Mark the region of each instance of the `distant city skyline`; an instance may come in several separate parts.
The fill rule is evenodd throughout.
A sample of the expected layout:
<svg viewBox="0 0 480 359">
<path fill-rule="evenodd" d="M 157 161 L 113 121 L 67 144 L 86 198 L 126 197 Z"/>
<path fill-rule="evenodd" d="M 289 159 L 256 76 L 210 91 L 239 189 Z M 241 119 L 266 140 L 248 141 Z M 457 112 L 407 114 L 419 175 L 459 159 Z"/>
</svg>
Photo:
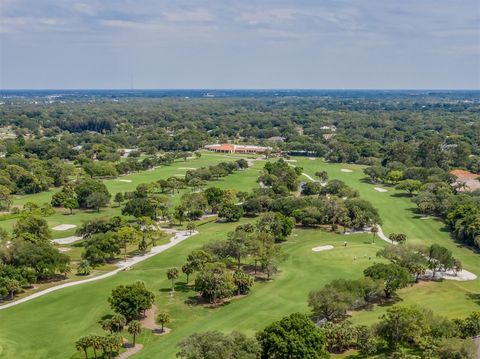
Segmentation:
<svg viewBox="0 0 480 359">
<path fill-rule="evenodd" d="M 0 89 L 294 89 L 480 89 L 480 6 L 477 0 L 407 0 L 403 1 L 333 0 L 204 1 L 126 0 L 81 1 L 61 0 L 1 0 L 0 5 Z"/>
</svg>

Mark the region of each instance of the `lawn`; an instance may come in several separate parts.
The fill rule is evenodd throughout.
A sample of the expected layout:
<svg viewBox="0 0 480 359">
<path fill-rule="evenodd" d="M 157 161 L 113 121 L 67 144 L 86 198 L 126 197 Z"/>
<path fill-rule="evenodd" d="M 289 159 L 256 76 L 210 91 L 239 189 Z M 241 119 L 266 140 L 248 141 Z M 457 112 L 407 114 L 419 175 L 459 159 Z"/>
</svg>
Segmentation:
<svg viewBox="0 0 480 359">
<path fill-rule="evenodd" d="M 423 219 L 416 211 L 416 206 L 406 194 L 387 186 L 372 185 L 366 181 L 362 171 L 365 166 L 326 163 L 320 159 L 311 160 L 299 157 L 296 164 L 304 168 L 304 172 L 312 176 L 316 171 L 323 170 L 328 172 L 330 178 L 336 178 L 359 190 L 361 197 L 367 199 L 378 209 L 383 222 L 382 228 L 387 237 L 390 232 L 405 233 L 407 236 L 407 242 L 428 244 L 437 243 L 450 249 L 456 257 L 462 261 L 464 268 L 480 276 L 480 267 L 479 254 L 463 246 L 452 239 L 443 222 L 437 219 Z M 429 308 L 440 314 L 450 317 L 461 317 L 471 311 L 480 309 L 478 297 L 480 293 L 480 278 L 473 281 L 458 282 L 454 281 L 445 281 L 441 283 L 424 283 L 419 286 L 414 286 L 400 291 L 403 304 L 414 304 Z M 353 317 L 355 321 L 364 322 L 373 322 L 387 308 L 383 307 L 370 312 L 362 312 Z M 386 188 L 389 192 L 379 192 L 374 189 L 376 187 Z M 353 172 L 342 172 L 341 169 L 349 169 Z"/>
<path fill-rule="evenodd" d="M 248 297 L 233 300 L 220 308 L 210 309 L 187 303 L 194 293 L 185 287 L 183 275 L 179 280 L 176 293 L 172 296 L 169 291 L 169 283 L 165 274 L 167 268 L 181 266 L 190 251 L 213 239 L 224 239 L 236 224 L 208 223 L 199 227 L 200 234 L 192 237 L 173 248 L 137 265 L 134 269 L 100 281 L 65 289 L 0 312 L 0 357 L 29 358 L 81 358 L 81 354 L 75 354 L 73 342 L 80 336 L 92 333 L 102 333 L 98 321 L 109 312 L 107 300 L 112 287 L 142 279 L 156 295 L 156 301 L 159 308 L 169 311 L 173 318 L 171 334 L 159 337 L 145 331 L 139 339 L 146 347 L 135 358 L 174 358 L 177 350 L 176 345 L 184 337 L 194 332 L 217 329 L 224 331 L 239 330 L 251 335 L 274 320 L 295 311 L 308 312 L 307 299 L 309 291 L 316 289 L 335 278 L 356 278 L 361 276 L 363 269 L 380 259 L 375 257 L 375 253 L 387 243 L 380 240 L 371 245 L 371 235 L 367 234 L 344 236 L 318 230 L 296 229 L 288 242 L 282 245 L 285 258 L 280 265 L 281 272 L 270 282 L 257 282 Z M 383 222 L 382 228 L 386 234 L 394 231 L 406 233 L 410 242 L 437 243 L 449 247 L 462 262 L 467 270 L 480 274 L 479 255 L 454 243 L 440 221 L 432 219 L 420 219 L 410 198 L 387 186 L 388 192 L 382 193 L 375 191 L 374 186 L 364 181 L 362 166 L 338 164 L 328 164 L 318 159 L 294 158 L 307 174 L 313 176 L 315 171 L 326 170 L 332 178 L 337 178 L 358 189 L 362 197 L 369 200 L 379 209 Z M 448 317 L 463 317 L 473 310 L 479 310 L 480 280 L 466 282 L 446 281 L 439 283 L 422 283 L 399 291 L 402 304 L 414 304 L 429 308 Z M 243 173 L 237 173 L 215 183 L 218 187 L 246 190 L 254 186 L 263 162 L 255 162 L 254 168 Z M 375 307 L 370 311 L 354 312 L 352 320 L 357 323 L 373 323 L 388 307 Z M 336 246 L 332 251 L 312 252 L 312 247 L 328 244 Z M 353 170 L 351 173 L 341 172 L 341 168 Z M 349 242 L 347 247 L 342 246 L 345 239 Z"/>
<path fill-rule="evenodd" d="M 103 180 L 112 196 L 119 192 L 133 191 L 140 184 L 154 182 L 160 179 L 165 179 L 172 176 L 179 175 L 185 175 L 189 168 L 196 168 L 205 167 L 223 162 L 234 161 L 240 157 L 203 152 L 201 158 L 195 158 L 177 161 L 169 166 L 161 166 L 154 169 L 135 173 L 113 179 Z M 70 215 L 68 210 L 59 209 L 51 216 L 45 217 L 51 228 L 61 224 L 73 224 L 79 227 L 83 222 L 100 217 L 108 217 L 119 215 L 121 208 L 113 204 L 109 207 L 101 209 L 100 212 L 75 210 L 73 215 Z M 217 186 L 221 188 L 234 188 L 239 191 L 250 191 L 252 187 L 256 185 L 256 180 L 258 176 L 258 172 L 262 167 L 262 162 L 256 162 L 253 167 L 245 171 L 237 172 L 225 178 L 209 182 L 209 186 Z M 27 202 L 32 202 L 38 204 L 50 203 L 53 194 L 60 189 L 52 189 L 51 191 L 25 196 L 16 196 L 13 205 L 18 206 L 23 205 Z M 76 229 L 72 229 L 65 231 L 52 231 L 53 238 L 60 238 L 74 235 Z M 0 228 L 11 230 L 17 219 L 12 219 L 0 220 Z M 173 205 L 178 203 L 182 194 L 190 191 L 190 189 L 185 189 L 180 191 L 180 195 L 176 195 L 172 199 Z"/>
<path fill-rule="evenodd" d="M 138 354 L 137 358 L 150 358 L 161 353 L 162 358 L 175 358 L 177 342 L 192 332 L 213 329 L 228 331 L 234 328 L 252 334 L 270 322 L 294 311 L 307 311 L 307 296 L 309 291 L 318 288 L 335 277 L 347 277 L 352 278 L 361 276 L 362 270 L 374 261 L 374 254 L 383 244 L 371 245 L 369 235 L 350 236 L 347 248 L 343 246 L 344 236 L 313 230 L 296 230 L 290 241 L 283 246 L 286 258 L 281 266 L 281 271 L 272 282 L 258 282 L 249 296 L 234 301 L 217 309 L 208 309 L 201 306 L 184 304 L 187 299 L 195 294 L 192 290 L 185 291 L 184 276 L 180 277 L 175 295 L 169 293 L 170 284 L 165 275 L 167 268 L 181 265 L 191 250 L 210 240 L 225 238 L 227 232 L 232 230 L 236 224 L 210 223 L 200 227 L 201 233 L 191 238 L 168 251 L 138 265 L 134 269 L 100 281 L 66 289 L 0 312 L 0 318 L 4 324 L 0 328 L 0 354 L 6 357 L 25 358 L 68 358 L 75 354 L 73 343 L 81 335 L 102 332 L 98 322 L 105 315 L 109 313 L 107 299 L 112 288 L 117 285 L 142 280 L 157 296 L 157 306 L 172 313 L 173 322 L 170 326 L 173 330 L 169 335 L 158 337 L 146 332 L 139 339 L 147 346 Z M 332 243 L 336 248 L 327 252 L 312 252 L 312 247 Z M 44 343 L 56 343 L 51 346 Z"/>
</svg>

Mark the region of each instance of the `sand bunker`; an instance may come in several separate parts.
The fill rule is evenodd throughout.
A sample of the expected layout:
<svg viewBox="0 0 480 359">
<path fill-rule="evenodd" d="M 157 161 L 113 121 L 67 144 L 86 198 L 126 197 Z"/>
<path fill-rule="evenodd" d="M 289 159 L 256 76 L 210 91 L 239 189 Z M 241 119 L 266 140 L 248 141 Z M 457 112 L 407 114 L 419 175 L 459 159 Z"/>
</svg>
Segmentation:
<svg viewBox="0 0 480 359">
<path fill-rule="evenodd" d="M 296 160 L 285 160 L 285 162 L 292 163 L 294 163 L 298 161 Z"/>
<path fill-rule="evenodd" d="M 179 167 L 179 169 L 184 170 L 195 170 L 198 168 L 192 167 Z"/>
<path fill-rule="evenodd" d="M 373 189 L 379 192 L 388 192 L 388 190 L 383 188 L 377 187 L 376 187 Z"/>
<path fill-rule="evenodd" d="M 131 183 L 132 181 L 133 180 L 123 179 L 119 179 L 118 181 L 127 183 Z"/>
<path fill-rule="evenodd" d="M 68 237 L 61 238 L 57 239 L 54 239 L 53 242 L 59 244 L 68 244 L 73 243 L 82 239 L 82 237 L 80 236 L 70 236 Z"/>
<path fill-rule="evenodd" d="M 348 169 L 341 169 L 341 172 L 344 172 L 349 173 L 354 172 L 352 170 Z"/>
<path fill-rule="evenodd" d="M 59 249 L 58 247 L 59 252 L 63 252 L 61 253 L 67 252 L 71 250 L 71 248 L 64 247 L 60 247 Z"/>
<path fill-rule="evenodd" d="M 323 245 L 325 246 L 321 246 L 312 248 L 312 251 L 317 252 L 323 251 L 330 250 L 334 248 L 332 245 Z"/>
<path fill-rule="evenodd" d="M 56 231 L 65 231 L 74 228 L 78 227 L 77 226 L 73 224 L 63 224 L 53 227 L 52 229 Z"/>
<path fill-rule="evenodd" d="M 450 270 L 448 271 L 437 271 L 435 275 L 435 278 L 440 279 L 460 281 L 465 281 L 474 280 L 478 277 L 475 274 L 465 270 L 460 271 L 456 273 Z M 433 274 L 431 270 L 427 270 L 424 277 L 430 279 L 432 278 L 432 274 Z"/>
</svg>

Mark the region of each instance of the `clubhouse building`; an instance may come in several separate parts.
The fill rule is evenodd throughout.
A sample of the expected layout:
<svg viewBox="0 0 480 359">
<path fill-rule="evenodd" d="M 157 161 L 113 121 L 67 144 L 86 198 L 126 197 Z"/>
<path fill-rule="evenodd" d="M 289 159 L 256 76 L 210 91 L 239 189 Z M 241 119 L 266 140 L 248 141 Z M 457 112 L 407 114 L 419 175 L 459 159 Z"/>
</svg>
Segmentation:
<svg viewBox="0 0 480 359">
<path fill-rule="evenodd" d="M 268 150 L 273 149 L 270 147 L 266 147 L 250 145 L 246 145 L 224 144 L 214 144 L 212 145 L 206 145 L 204 149 L 215 152 L 228 153 L 257 153 L 255 154 L 263 153 Z"/>
</svg>

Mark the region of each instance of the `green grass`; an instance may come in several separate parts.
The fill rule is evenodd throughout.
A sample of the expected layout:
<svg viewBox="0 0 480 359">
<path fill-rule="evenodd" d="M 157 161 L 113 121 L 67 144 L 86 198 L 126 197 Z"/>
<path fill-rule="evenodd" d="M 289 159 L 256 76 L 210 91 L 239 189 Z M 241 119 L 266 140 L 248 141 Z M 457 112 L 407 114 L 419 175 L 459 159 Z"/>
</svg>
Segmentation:
<svg viewBox="0 0 480 359">
<path fill-rule="evenodd" d="M 282 270 L 272 282 L 257 282 L 250 295 L 244 298 L 235 300 L 217 309 L 209 309 L 201 306 L 184 304 L 188 298 L 196 294 L 192 291 L 184 291 L 184 277 L 180 278 L 175 295 L 171 296 L 169 289 L 170 284 L 165 275 L 167 268 L 181 265 L 191 250 L 210 240 L 225 238 L 227 232 L 232 230 L 236 224 L 210 223 L 200 227 L 202 233 L 189 239 L 168 251 L 138 265 L 132 270 L 101 281 L 66 289 L 0 312 L 1 323 L 9 323 L 0 327 L 0 356 L 20 358 L 67 358 L 74 354 L 73 340 L 86 333 L 102 333 L 98 321 L 109 312 L 107 300 L 112 287 L 142 279 L 157 296 L 157 306 L 172 313 L 173 321 L 170 326 L 173 330 L 168 336 L 156 337 L 145 331 L 139 340 L 147 346 L 136 357 L 149 358 L 160 352 L 164 358 L 174 358 L 178 341 L 192 332 L 213 329 L 228 331 L 234 328 L 252 334 L 268 323 L 294 311 L 307 311 L 306 298 L 310 290 L 318 288 L 336 277 L 360 277 L 363 269 L 374 261 L 367 258 L 372 257 L 382 244 L 371 245 L 368 235 L 351 236 L 347 248 L 343 246 L 343 236 L 325 232 L 309 230 L 296 230 L 291 240 L 283 245 L 286 258 L 282 266 Z M 332 251 L 315 253 L 310 249 L 321 244 L 331 244 L 337 247 Z M 56 345 L 44 345 L 52 341 Z M 353 256 L 359 257 L 355 262 Z"/>
<path fill-rule="evenodd" d="M 199 227 L 200 233 L 175 247 L 138 265 L 134 269 L 104 280 L 66 289 L 0 312 L 0 357 L 15 358 L 82 358 L 81 354 L 75 354 L 74 341 L 82 335 L 102 332 L 98 321 L 109 312 L 107 301 L 111 289 L 117 285 L 143 280 L 156 295 L 156 302 L 160 309 L 169 311 L 173 318 L 171 334 L 159 337 L 145 331 L 139 339 L 146 347 L 135 357 L 140 358 L 160 357 L 169 359 L 175 357 L 177 343 L 186 336 L 194 332 L 217 329 L 223 331 L 240 330 L 248 334 L 252 334 L 274 320 L 295 311 L 308 312 L 307 295 L 312 289 L 316 289 L 335 278 L 359 278 L 364 268 L 379 260 L 374 254 L 387 243 L 380 240 L 371 245 L 371 236 L 367 234 L 344 236 L 318 230 L 296 229 L 288 242 L 282 245 L 285 258 L 280 266 L 281 271 L 272 282 L 257 282 L 248 297 L 233 300 L 224 306 L 214 309 L 188 304 L 187 299 L 196 294 L 190 290 L 185 290 L 184 277 L 180 278 L 175 295 L 171 296 L 168 289 L 169 283 L 165 275 L 167 268 L 181 266 L 190 251 L 213 239 L 223 239 L 237 224 L 208 223 Z M 394 231 L 407 233 L 408 241 L 427 244 L 435 242 L 450 248 L 468 270 L 480 275 L 480 267 L 477 254 L 454 243 L 440 221 L 420 219 L 414 210 L 415 206 L 409 198 L 389 187 L 387 193 L 380 193 L 374 190 L 375 186 L 363 181 L 362 166 L 323 163 L 323 161 L 295 158 L 308 174 L 313 175 L 316 170 L 326 170 L 332 178 L 337 178 L 358 189 L 362 197 L 371 201 L 379 210 L 384 222 L 382 226 L 386 234 Z M 446 281 L 439 283 L 422 283 L 399 291 L 401 304 L 422 306 L 449 317 L 463 317 L 471 311 L 480 309 L 478 299 L 480 284 L 478 280 L 465 282 Z M 223 187 L 246 190 L 254 186 L 257 175 L 263 164 L 257 161 L 254 168 L 242 173 L 234 174 L 214 184 Z M 374 323 L 387 308 L 375 306 L 372 310 L 353 313 L 352 320 L 357 323 Z M 331 243 L 335 250 L 315 253 L 310 248 Z M 351 168 L 353 173 L 340 172 L 341 168 Z M 344 238 L 348 238 L 348 247 L 343 247 Z"/>
<path fill-rule="evenodd" d="M 176 175 L 185 175 L 189 168 L 196 168 L 205 167 L 223 162 L 233 161 L 238 159 L 238 157 L 204 152 L 200 158 L 176 161 L 169 166 L 162 166 L 154 169 L 131 174 L 114 179 L 103 180 L 112 196 L 119 192 L 133 191 L 140 184 L 154 182 L 160 179 L 164 179 Z M 79 227 L 83 222 L 100 217 L 108 217 L 119 215 L 121 211 L 121 207 L 116 207 L 112 199 L 112 206 L 101 209 L 99 213 L 95 211 L 87 211 L 75 210 L 73 215 L 70 215 L 68 210 L 59 209 L 51 216 L 45 217 L 51 228 L 61 224 L 73 224 Z M 260 163 L 255 163 L 254 167 L 245 171 L 237 172 L 227 177 L 214 181 L 208 183 L 209 186 L 216 186 L 224 189 L 229 188 L 234 188 L 239 191 L 250 191 L 256 184 L 256 180 L 258 176 L 258 171 L 264 166 Z M 16 196 L 12 206 L 19 206 L 23 205 L 27 202 L 32 202 L 38 204 L 50 203 L 53 194 L 59 190 L 58 188 L 48 191 L 26 196 Z M 0 227 L 11 231 L 18 218 L 9 218 L 0 221 Z M 53 238 L 60 238 L 74 235 L 76 229 L 72 229 L 67 231 L 52 231 Z M 187 188 L 180 191 L 180 195 L 176 195 L 172 199 L 172 204 L 178 204 L 181 194 L 191 191 Z M 133 182 L 122 182 L 124 179 Z"/>
<path fill-rule="evenodd" d="M 383 222 L 382 228 L 387 237 L 390 232 L 401 232 L 407 235 L 407 242 L 426 244 L 437 243 L 450 249 L 456 257 L 462 261 L 464 268 L 480 276 L 480 261 L 479 254 L 463 246 L 452 239 L 443 222 L 437 219 L 423 219 L 416 211 L 416 206 L 406 194 L 388 186 L 372 185 L 366 181 L 362 171 L 364 166 L 340 164 L 328 164 L 320 159 L 312 160 L 300 158 L 296 164 L 304 168 L 304 172 L 312 176 L 316 171 L 324 170 L 329 173 L 330 178 L 339 178 L 349 185 L 359 190 L 361 197 L 370 201 L 378 209 Z M 458 282 L 449 280 L 441 283 L 424 283 L 400 291 L 403 304 L 414 304 L 429 308 L 440 314 L 450 317 L 461 317 L 474 310 L 480 310 L 479 301 L 471 298 L 480 295 L 480 278 L 473 281 Z M 360 322 L 373 322 L 387 309 L 383 307 L 370 312 L 360 312 L 354 319 Z M 389 192 L 376 192 L 373 187 L 385 187 Z M 349 173 L 341 172 L 341 168 L 350 169 L 354 172 Z"/>
</svg>

